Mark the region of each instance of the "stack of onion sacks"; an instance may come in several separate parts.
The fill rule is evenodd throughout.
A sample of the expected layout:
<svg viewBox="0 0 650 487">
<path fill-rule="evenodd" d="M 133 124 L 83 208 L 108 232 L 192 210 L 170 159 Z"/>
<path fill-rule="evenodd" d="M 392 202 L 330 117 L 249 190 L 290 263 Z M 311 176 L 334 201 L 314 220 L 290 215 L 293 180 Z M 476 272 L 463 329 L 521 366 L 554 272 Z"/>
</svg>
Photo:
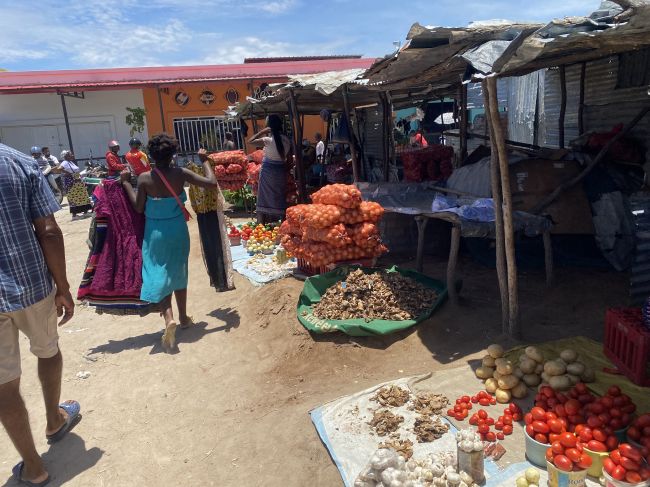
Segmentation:
<svg viewBox="0 0 650 487">
<path fill-rule="evenodd" d="M 214 163 L 214 172 L 221 188 L 236 191 L 243 188 L 248 179 L 248 159 L 244 152 L 240 150 L 234 151 L 225 151 L 211 154 L 207 157 Z"/>
<path fill-rule="evenodd" d="M 362 201 L 360 191 L 353 185 L 334 184 L 326 186 L 311 196 L 315 204 L 291 206 L 287 211 L 287 219 L 280 228 L 281 241 L 285 249 L 315 268 L 338 262 L 378 257 L 388 250 L 382 245 L 377 224 L 383 215 L 384 210 L 378 203 Z"/>
</svg>

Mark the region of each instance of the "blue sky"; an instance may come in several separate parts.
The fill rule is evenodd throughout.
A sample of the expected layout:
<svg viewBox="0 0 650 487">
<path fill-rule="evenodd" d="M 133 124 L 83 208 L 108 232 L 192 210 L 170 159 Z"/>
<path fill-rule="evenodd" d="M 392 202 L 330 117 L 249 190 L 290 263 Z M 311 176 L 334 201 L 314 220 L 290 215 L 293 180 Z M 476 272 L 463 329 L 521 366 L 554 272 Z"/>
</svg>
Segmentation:
<svg viewBox="0 0 650 487">
<path fill-rule="evenodd" d="M 543 21 L 566 16 L 585 15 L 598 8 L 600 0 L 468 0 L 319 0 L 147 0 L 0 0 L 0 67 L 13 71 L 138 66 L 240 63 L 245 57 L 290 56 L 325 54 L 362 54 L 366 56 L 382 56 L 393 50 L 393 41 L 404 40 L 410 26 L 416 21 L 426 25 L 463 26 L 473 20 L 500 19 Z"/>
</svg>

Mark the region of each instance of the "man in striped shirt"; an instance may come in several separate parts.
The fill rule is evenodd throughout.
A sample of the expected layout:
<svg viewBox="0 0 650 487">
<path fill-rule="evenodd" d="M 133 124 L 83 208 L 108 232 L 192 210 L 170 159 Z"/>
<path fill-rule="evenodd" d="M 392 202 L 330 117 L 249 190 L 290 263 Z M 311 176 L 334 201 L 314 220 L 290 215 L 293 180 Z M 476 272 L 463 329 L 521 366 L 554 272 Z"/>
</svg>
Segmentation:
<svg viewBox="0 0 650 487">
<path fill-rule="evenodd" d="M 45 434 L 50 442 L 58 441 L 67 433 L 79 416 L 79 405 L 75 400 L 59 404 L 61 388 L 62 358 L 58 345 L 57 316 L 62 317 L 61 326 L 73 317 L 74 305 L 67 279 L 63 235 L 53 215 L 60 208 L 45 178 L 39 169 L 37 161 L 0 143 L 0 420 L 23 460 L 13 468 L 15 479 L 27 485 L 45 485 L 49 480 L 49 476 L 34 444 L 26 408 L 19 391 L 21 368 L 19 344 L 19 331 L 29 338 L 31 352 L 38 357 L 38 372 L 44 395 L 47 422 Z"/>
</svg>

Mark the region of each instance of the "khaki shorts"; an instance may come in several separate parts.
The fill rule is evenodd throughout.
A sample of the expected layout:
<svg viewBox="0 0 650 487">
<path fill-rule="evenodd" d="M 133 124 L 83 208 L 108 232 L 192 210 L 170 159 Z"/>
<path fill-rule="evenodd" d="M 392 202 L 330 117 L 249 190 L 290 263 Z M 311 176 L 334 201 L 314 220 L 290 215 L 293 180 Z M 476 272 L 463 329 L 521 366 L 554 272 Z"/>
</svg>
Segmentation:
<svg viewBox="0 0 650 487">
<path fill-rule="evenodd" d="M 19 342 L 19 330 L 30 339 L 30 351 L 39 358 L 50 358 L 57 354 L 59 350 L 58 346 L 57 317 L 54 299 L 54 292 L 45 299 L 25 309 L 7 313 L 0 313 L 0 386 L 21 377 L 21 364 Z"/>
</svg>

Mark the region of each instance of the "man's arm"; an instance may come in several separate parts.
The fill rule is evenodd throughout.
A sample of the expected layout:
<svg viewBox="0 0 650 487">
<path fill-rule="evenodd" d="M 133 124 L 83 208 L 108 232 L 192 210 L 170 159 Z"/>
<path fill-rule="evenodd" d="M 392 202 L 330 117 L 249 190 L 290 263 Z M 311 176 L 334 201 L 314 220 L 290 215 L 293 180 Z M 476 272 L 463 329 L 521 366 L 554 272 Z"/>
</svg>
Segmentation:
<svg viewBox="0 0 650 487">
<path fill-rule="evenodd" d="M 56 285 L 56 292 L 55 301 L 57 309 L 57 313 L 59 317 L 64 316 L 58 326 L 63 325 L 73 317 L 74 311 L 74 302 L 70 292 L 70 287 L 67 279 L 65 254 L 63 234 L 52 214 L 41 218 L 38 218 L 33 221 L 35 232 L 44 256 L 46 264 L 53 278 Z"/>
<path fill-rule="evenodd" d="M 126 169 L 126 165 L 122 164 L 118 156 L 114 154 L 109 154 L 106 159 L 109 169 L 116 172 L 120 172 Z"/>
</svg>

